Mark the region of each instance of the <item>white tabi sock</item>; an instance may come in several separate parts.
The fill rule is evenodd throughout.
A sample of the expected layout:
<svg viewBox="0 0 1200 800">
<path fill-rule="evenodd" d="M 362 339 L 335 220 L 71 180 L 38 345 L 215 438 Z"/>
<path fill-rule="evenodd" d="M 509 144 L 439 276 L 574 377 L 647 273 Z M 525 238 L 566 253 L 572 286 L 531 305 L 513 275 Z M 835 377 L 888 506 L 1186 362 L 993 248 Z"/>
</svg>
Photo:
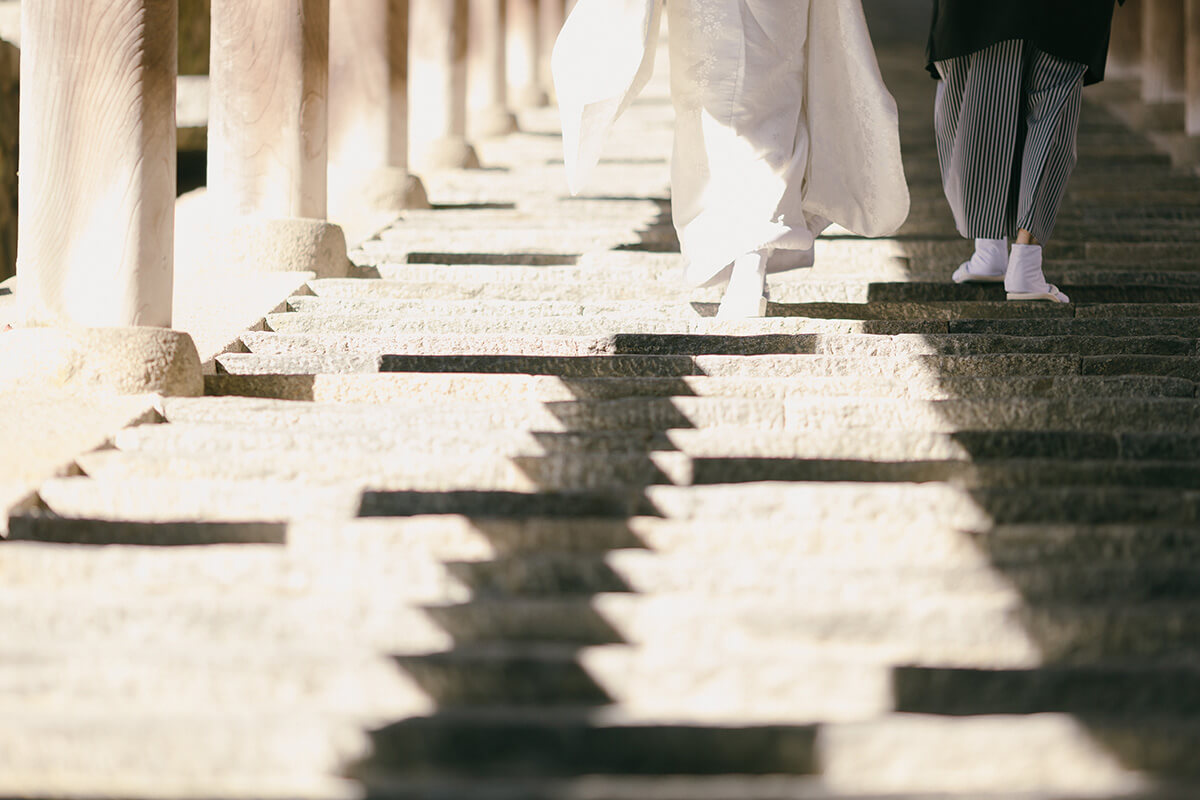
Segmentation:
<svg viewBox="0 0 1200 800">
<path fill-rule="evenodd" d="M 971 259 L 960 266 L 953 275 L 954 282 L 961 283 L 977 281 L 990 282 L 998 282 L 1004 278 L 1008 266 L 1009 256 L 1007 239 L 981 239 L 975 239 L 975 251 Z"/>
<path fill-rule="evenodd" d="M 766 269 L 770 250 L 759 250 L 741 256 L 733 262 L 730 281 L 717 313 L 717 319 L 740 319 L 765 316 L 767 307 L 766 292 Z"/>
<path fill-rule="evenodd" d="M 1043 271 L 1043 248 L 1039 245 L 1025 245 L 1017 244 L 1013 246 L 1004 283 L 1010 300 L 1042 300 L 1065 303 L 1070 299 L 1055 287 L 1046 281 Z"/>
</svg>

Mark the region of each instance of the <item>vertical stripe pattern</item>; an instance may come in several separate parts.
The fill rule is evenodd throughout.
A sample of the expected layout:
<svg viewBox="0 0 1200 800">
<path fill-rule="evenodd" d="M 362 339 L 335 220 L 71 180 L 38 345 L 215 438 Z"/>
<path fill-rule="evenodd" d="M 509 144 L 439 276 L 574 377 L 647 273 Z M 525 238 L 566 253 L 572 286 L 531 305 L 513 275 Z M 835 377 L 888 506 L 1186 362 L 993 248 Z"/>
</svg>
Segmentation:
<svg viewBox="0 0 1200 800">
<path fill-rule="evenodd" d="M 1015 238 L 1019 229 L 1029 230 L 1040 243 L 1051 238 L 1059 209 L 1077 159 L 1076 142 L 1086 65 L 1060 60 L 1021 40 L 1009 40 L 964 57 L 938 62 L 941 79 L 937 92 L 935 118 L 938 154 L 945 192 L 960 233 L 967 238 Z"/>
</svg>

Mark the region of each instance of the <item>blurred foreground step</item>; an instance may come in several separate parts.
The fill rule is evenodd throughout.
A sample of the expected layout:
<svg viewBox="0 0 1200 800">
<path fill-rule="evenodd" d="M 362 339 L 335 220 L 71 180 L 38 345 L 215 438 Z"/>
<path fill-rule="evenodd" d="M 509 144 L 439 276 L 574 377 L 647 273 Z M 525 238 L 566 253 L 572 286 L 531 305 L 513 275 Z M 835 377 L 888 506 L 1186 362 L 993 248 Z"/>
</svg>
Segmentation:
<svg viewBox="0 0 1200 800">
<path fill-rule="evenodd" d="M 1192 724 L 1147 718 L 1143 721 L 1098 721 L 1089 727 L 1066 715 L 957 719 L 916 715 L 876 722 L 808 727 L 709 728 L 663 725 L 615 726 L 596 713 L 556 719 L 550 714 L 522 715 L 514 711 L 503 715 L 478 712 L 442 713 L 430 718 L 408 720 L 372 733 L 375 754 L 353 772 L 370 780 L 375 776 L 437 773 L 501 778 L 543 774 L 565 776 L 580 774 L 719 774 L 734 771 L 755 774 L 821 774 L 827 783 L 844 792 L 1000 792 L 1004 791 L 1123 792 L 1151 782 L 1094 742 L 1093 736 L 1117 746 L 1139 742 L 1137 765 L 1158 775 L 1194 779 L 1199 768 L 1192 759 L 1200 735 Z M 971 757 L 976 752 L 989 752 L 987 760 Z"/>
</svg>

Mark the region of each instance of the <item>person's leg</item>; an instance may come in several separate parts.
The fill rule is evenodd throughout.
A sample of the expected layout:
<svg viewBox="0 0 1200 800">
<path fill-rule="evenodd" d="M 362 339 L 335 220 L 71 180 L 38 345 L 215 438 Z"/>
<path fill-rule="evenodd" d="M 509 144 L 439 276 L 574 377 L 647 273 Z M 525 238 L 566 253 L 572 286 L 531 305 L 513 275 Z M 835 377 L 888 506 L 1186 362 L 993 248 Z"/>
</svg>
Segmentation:
<svg viewBox="0 0 1200 800">
<path fill-rule="evenodd" d="M 1023 41 L 1002 42 L 973 55 L 937 63 L 941 75 L 934 112 L 938 154 L 944 190 L 958 229 L 963 236 L 976 241 L 975 255 L 957 269 L 952 278 L 956 282 L 1003 280 L 1008 260 L 1008 240 L 1016 220 L 1015 180 L 1021 124 L 1021 87 Z"/>
<path fill-rule="evenodd" d="M 1062 60 L 1033 49 L 1027 63 L 1024 106 L 1026 131 L 1021 168 L 1017 218 L 1019 228 L 1005 283 L 1011 299 L 1034 299 L 1068 302 L 1067 296 L 1046 281 L 1043 270 L 1042 245 L 1051 238 L 1070 177 L 1077 161 L 1076 141 L 1082 100 L 1082 89 L 1086 66 Z"/>
</svg>

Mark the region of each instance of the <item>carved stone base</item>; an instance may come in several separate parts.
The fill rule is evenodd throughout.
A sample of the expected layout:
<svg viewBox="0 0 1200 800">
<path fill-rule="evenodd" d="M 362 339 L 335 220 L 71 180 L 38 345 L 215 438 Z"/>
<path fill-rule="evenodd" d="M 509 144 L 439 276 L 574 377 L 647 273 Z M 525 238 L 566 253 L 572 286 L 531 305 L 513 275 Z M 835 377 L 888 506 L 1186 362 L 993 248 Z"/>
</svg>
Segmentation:
<svg viewBox="0 0 1200 800">
<path fill-rule="evenodd" d="M 363 210 L 389 212 L 399 212 L 409 209 L 428 209 L 430 205 L 425 187 L 420 178 L 402 169 L 394 168 L 383 168 L 365 171 L 344 169 L 332 164 L 330 171 L 329 198 L 331 218 L 339 220 L 344 217 L 346 211 Z"/>
<path fill-rule="evenodd" d="M 20 328 L 0 333 L 0 390 L 54 391 L 78 393 L 105 392 L 123 395 L 154 393 L 171 396 L 200 396 L 204 390 L 200 359 L 191 335 L 175 330 L 147 327 L 124 328 Z"/>
<path fill-rule="evenodd" d="M 473 146 L 463 138 L 445 138 L 423 144 L 418 150 L 417 157 L 413 160 L 415 168 L 419 171 L 458 169 L 477 169 L 482 165 Z"/>
<path fill-rule="evenodd" d="M 471 113 L 470 129 L 473 135 L 478 138 L 496 138 L 508 135 L 518 131 L 519 127 L 517 117 L 505 106 L 494 106 L 489 108 L 476 110 Z"/>
<path fill-rule="evenodd" d="M 1149 137 L 1156 147 L 1169 155 L 1174 166 L 1186 168 L 1200 166 L 1200 137 L 1190 136 L 1183 132 L 1170 132 L 1168 133 L 1151 133 Z"/>
<path fill-rule="evenodd" d="M 323 219 L 280 219 L 224 221 L 215 218 L 209 225 L 211 267 L 216 269 L 267 272 L 314 272 L 318 278 L 347 277 L 350 267 L 345 234 L 340 227 Z"/>
<path fill-rule="evenodd" d="M 1184 103 L 1147 103 L 1138 101 L 1133 103 L 1115 106 L 1112 110 L 1124 121 L 1136 130 L 1152 132 L 1178 131 L 1184 129 L 1185 113 Z"/>
<path fill-rule="evenodd" d="M 511 102 L 518 108 L 539 108 L 548 106 L 550 103 L 550 98 L 546 91 L 535 85 L 520 88 L 512 92 Z"/>
</svg>

